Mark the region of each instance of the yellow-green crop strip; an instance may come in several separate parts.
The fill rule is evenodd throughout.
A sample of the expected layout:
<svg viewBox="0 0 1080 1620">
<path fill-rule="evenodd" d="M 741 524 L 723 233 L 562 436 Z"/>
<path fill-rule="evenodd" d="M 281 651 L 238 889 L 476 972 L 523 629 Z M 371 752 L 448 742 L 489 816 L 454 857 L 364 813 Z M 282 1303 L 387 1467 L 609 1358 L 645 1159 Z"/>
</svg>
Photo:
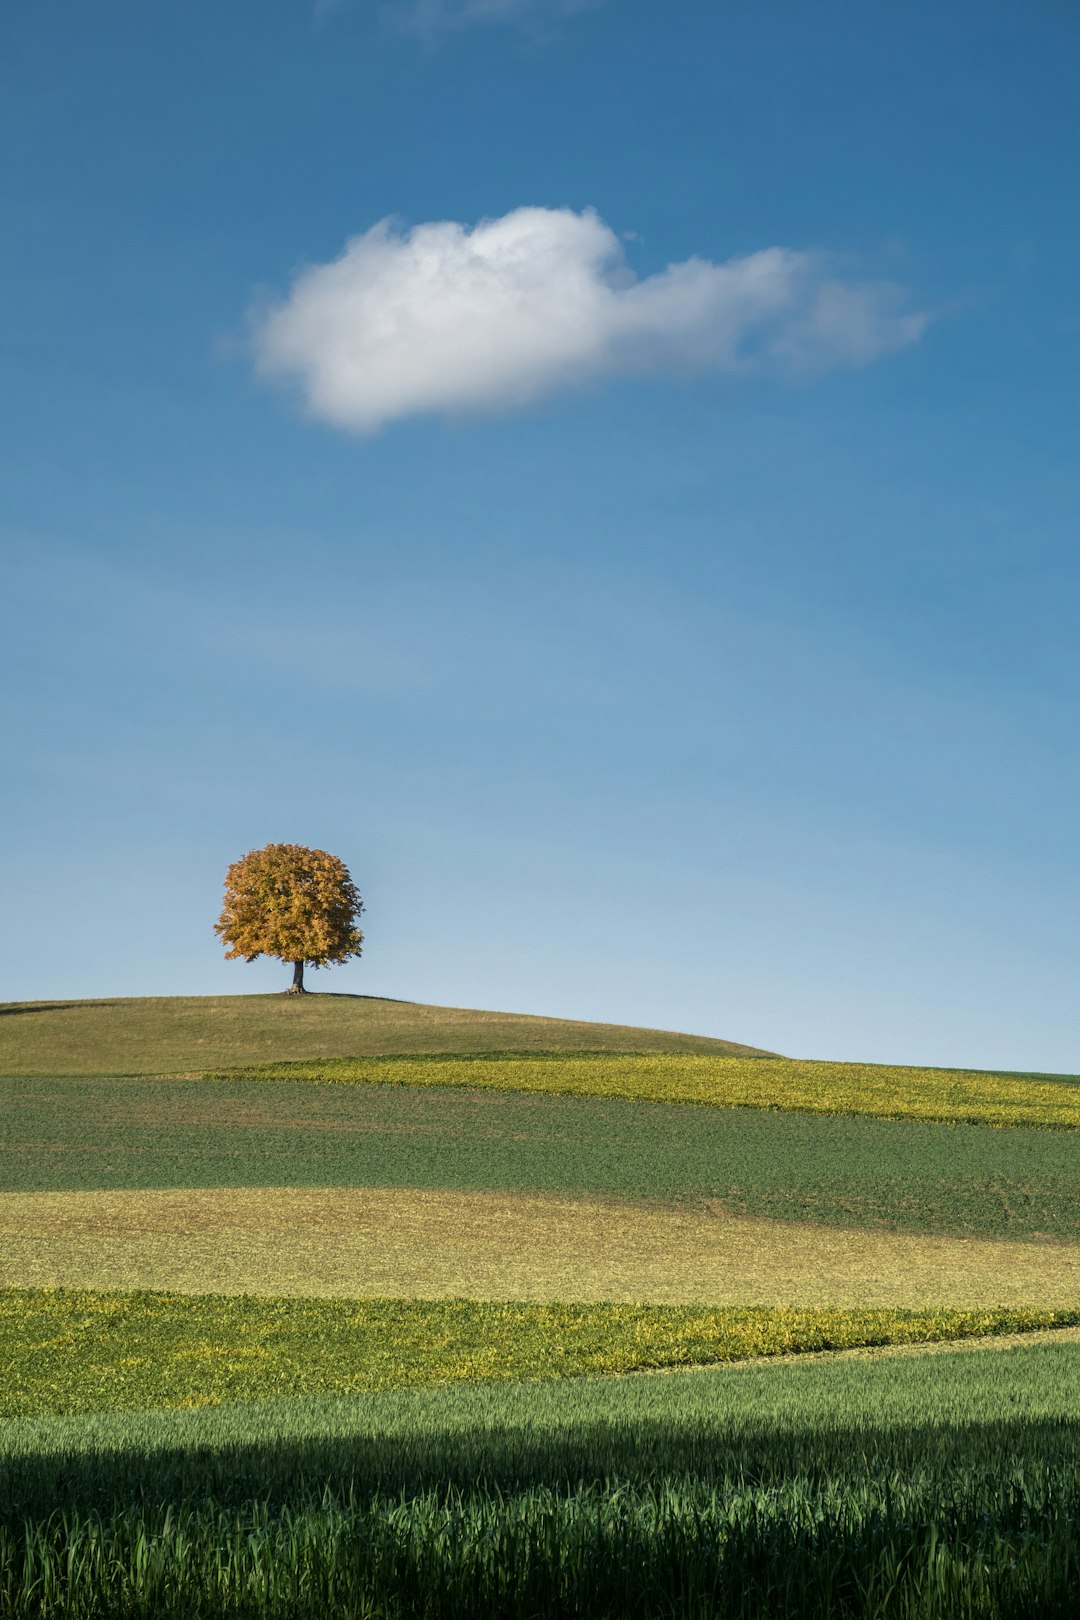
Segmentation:
<svg viewBox="0 0 1080 1620">
<path fill-rule="evenodd" d="M 470 1301 L 259 1299 L 243 1296 L 8 1290 L 0 1292 L 0 1419 L 96 1411 L 213 1406 L 225 1401 L 362 1393 L 469 1382 L 555 1378 L 726 1363 L 766 1356 L 877 1345 L 926 1343 L 1079 1324 L 1080 1310 L 889 1311 L 496 1303 Z"/>
<path fill-rule="evenodd" d="M 356 1084 L 386 1083 L 425 1087 L 456 1087 L 830 1114 L 852 1114 L 931 1121 L 1080 1130 L 1080 1081 L 925 1068 L 678 1053 L 674 1054 L 499 1057 L 356 1058 L 270 1064 L 223 1071 L 201 1077 Z"/>
</svg>

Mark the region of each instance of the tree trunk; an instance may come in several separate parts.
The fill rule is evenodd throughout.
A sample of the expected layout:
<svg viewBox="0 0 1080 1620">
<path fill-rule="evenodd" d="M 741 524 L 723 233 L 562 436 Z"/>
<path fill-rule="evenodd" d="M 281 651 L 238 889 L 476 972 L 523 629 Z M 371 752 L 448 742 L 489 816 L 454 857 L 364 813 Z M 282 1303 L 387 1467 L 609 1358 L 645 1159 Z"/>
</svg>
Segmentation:
<svg viewBox="0 0 1080 1620">
<path fill-rule="evenodd" d="M 306 993 L 303 981 L 304 961 L 297 961 L 293 964 L 294 972 L 292 984 L 285 994 L 290 995 L 300 995 Z"/>
</svg>

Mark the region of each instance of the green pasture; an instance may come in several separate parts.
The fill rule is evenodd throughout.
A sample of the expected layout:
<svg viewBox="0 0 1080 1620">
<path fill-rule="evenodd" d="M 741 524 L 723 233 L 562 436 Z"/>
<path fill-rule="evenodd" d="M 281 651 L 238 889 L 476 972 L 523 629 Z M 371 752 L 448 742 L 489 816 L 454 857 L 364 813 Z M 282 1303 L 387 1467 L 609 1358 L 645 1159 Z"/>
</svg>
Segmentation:
<svg viewBox="0 0 1080 1620">
<path fill-rule="evenodd" d="M 467 1301 L 271 1299 L 242 1296 L 2 1290 L 0 1296 L 0 1417 L 127 1408 L 211 1405 L 221 1401 L 369 1391 L 488 1379 L 547 1378 L 745 1360 L 753 1357 L 887 1344 L 922 1343 L 1080 1323 L 1080 1311 L 827 1311 L 751 1308 L 718 1310 L 662 1305 L 553 1305 Z"/>
<path fill-rule="evenodd" d="M 280 1062 L 408 1053 L 649 1052 L 718 1052 L 752 1054 L 755 1048 L 705 1036 L 341 994 L 273 995 L 118 998 L 103 1000 L 0 1003 L 0 1075 L 165 1073 Z"/>
<path fill-rule="evenodd" d="M 0 1080 L 0 1192 L 138 1188 L 377 1186 L 564 1192 L 672 1201 L 714 1199 L 733 1214 L 944 1234 L 1080 1238 L 1080 1140 L 1072 1132 L 699 1107 L 622 1100 L 399 1086 L 74 1078 Z"/>
<path fill-rule="evenodd" d="M 1036 1615 L 1061 1620 L 1074 1611 L 1080 1483 L 1077 1474 L 1079 1345 L 954 1351 L 908 1359 L 803 1363 L 554 1384 L 468 1385 L 400 1394 L 0 1424 L 0 1611 L 18 1620 L 115 1615 L 323 1617 L 529 1617 L 678 1616 L 755 1620 L 1015 1620 Z"/>
</svg>

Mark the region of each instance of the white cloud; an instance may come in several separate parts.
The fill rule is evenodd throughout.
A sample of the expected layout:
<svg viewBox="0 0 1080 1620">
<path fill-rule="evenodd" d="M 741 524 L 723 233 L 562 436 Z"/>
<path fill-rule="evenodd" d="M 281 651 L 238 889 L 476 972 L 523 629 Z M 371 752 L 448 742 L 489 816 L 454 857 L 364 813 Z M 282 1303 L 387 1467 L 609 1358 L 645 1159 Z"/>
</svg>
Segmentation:
<svg viewBox="0 0 1080 1620">
<path fill-rule="evenodd" d="M 393 0 L 383 8 L 385 17 L 399 27 L 426 34 L 483 24 L 520 22 L 535 14 L 549 12 L 560 14 L 567 8 L 557 0 Z"/>
<path fill-rule="evenodd" d="M 397 31 L 414 34 L 432 42 L 439 35 L 480 25 L 503 24 L 518 25 L 533 31 L 543 30 L 551 24 L 604 3 L 604 0 L 385 0 L 380 9 L 383 24 Z M 313 19 L 318 26 L 350 4 L 350 0 L 313 0 Z"/>
<path fill-rule="evenodd" d="M 254 322 L 254 352 L 261 375 L 298 381 L 312 415 L 339 427 L 367 433 L 390 421 L 415 414 L 515 407 L 574 384 L 614 373 L 776 372 L 805 373 L 869 363 L 918 339 L 929 317 L 906 310 L 904 291 L 895 284 L 841 276 L 824 254 L 775 247 L 720 263 L 694 257 L 638 280 L 625 264 L 623 243 L 595 212 L 523 207 L 470 228 L 448 220 L 401 230 L 387 220 L 349 241 L 339 259 L 302 270 L 284 301 L 259 313 Z"/>
</svg>

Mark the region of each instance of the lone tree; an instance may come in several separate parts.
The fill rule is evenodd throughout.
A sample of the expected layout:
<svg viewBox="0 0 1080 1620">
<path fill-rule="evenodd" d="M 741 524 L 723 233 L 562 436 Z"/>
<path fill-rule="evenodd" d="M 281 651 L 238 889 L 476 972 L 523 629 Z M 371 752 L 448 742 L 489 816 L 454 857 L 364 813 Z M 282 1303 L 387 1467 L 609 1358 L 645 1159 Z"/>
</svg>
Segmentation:
<svg viewBox="0 0 1080 1620">
<path fill-rule="evenodd" d="M 252 851 L 227 868 L 223 911 L 214 929 L 227 947 L 226 958 L 253 961 L 263 954 L 294 964 L 293 982 L 286 994 L 305 994 L 303 979 L 305 962 L 317 968 L 361 955 L 363 935 L 356 925 L 363 908 L 362 900 L 343 861 L 327 852 L 293 844 L 270 844 Z"/>
</svg>

